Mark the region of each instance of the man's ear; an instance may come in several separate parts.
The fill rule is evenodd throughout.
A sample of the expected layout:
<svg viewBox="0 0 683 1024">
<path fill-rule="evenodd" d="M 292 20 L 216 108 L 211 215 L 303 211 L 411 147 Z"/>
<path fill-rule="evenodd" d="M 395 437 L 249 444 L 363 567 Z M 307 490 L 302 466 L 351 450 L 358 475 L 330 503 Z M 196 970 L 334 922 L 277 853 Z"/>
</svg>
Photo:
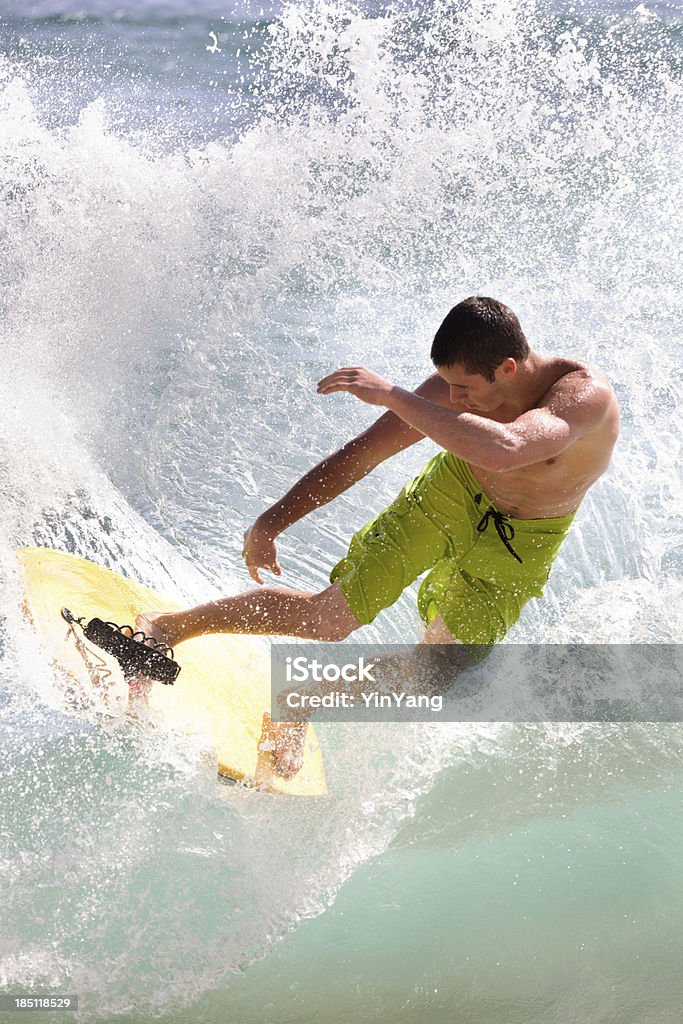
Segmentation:
<svg viewBox="0 0 683 1024">
<path fill-rule="evenodd" d="M 500 374 L 505 377 L 512 378 L 516 375 L 518 369 L 518 365 L 516 361 L 513 357 L 508 357 L 497 367 L 497 374 Z"/>
</svg>

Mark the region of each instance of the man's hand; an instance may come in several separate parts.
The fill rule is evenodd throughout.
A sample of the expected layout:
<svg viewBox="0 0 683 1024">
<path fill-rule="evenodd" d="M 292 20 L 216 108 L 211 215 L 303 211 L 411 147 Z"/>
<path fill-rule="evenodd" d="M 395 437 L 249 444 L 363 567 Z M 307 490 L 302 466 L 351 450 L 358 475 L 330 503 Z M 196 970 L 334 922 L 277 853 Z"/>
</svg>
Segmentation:
<svg viewBox="0 0 683 1024">
<path fill-rule="evenodd" d="M 393 389 L 393 385 L 375 373 L 363 367 L 345 367 L 337 370 L 320 381 L 317 386 L 317 394 L 329 394 L 341 391 L 346 391 L 361 400 L 372 405 L 385 406 L 389 396 Z"/>
<path fill-rule="evenodd" d="M 283 573 L 278 563 L 276 548 L 273 534 L 259 524 L 258 520 L 245 531 L 242 555 L 245 560 L 248 571 L 253 580 L 260 584 L 265 583 L 259 574 L 259 569 L 267 569 L 279 576 Z"/>
</svg>

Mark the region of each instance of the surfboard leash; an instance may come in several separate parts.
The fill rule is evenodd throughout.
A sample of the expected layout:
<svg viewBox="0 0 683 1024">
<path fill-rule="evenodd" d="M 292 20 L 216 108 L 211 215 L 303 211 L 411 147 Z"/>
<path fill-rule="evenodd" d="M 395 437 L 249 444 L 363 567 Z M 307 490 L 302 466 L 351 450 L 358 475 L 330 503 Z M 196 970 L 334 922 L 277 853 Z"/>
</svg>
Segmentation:
<svg viewBox="0 0 683 1024">
<path fill-rule="evenodd" d="M 61 608 L 61 617 L 72 627 L 79 626 L 87 640 L 115 658 L 121 667 L 124 677 L 128 681 L 138 676 L 145 676 L 149 679 L 168 685 L 173 685 L 182 667 L 174 660 L 174 652 L 170 647 L 141 631 L 136 631 L 129 625 L 121 625 L 94 617 L 87 624 L 84 617 L 77 617 L 67 608 Z"/>
<path fill-rule="evenodd" d="M 78 623 L 69 623 L 69 634 L 73 640 L 76 648 L 81 657 L 90 677 L 93 687 L 107 695 L 114 686 L 116 681 L 109 662 L 96 650 L 85 642 L 84 637 L 75 630 L 74 625 Z"/>
</svg>

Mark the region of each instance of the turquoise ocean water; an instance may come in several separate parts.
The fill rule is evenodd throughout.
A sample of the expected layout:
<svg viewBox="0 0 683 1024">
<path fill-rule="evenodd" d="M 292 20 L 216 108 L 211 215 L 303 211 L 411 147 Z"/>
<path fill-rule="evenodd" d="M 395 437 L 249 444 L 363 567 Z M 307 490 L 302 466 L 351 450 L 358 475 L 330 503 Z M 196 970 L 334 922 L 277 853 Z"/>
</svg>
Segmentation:
<svg viewBox="0 0 683 1024">
<path fill-rule="evenodd" d="M 681 732 L 677 724 L 322 725 L 330 798 L 297 802 L 217 786 L 198 749 L 118 720 L 74 715 L 23 622 L 13 549 L 34 542 L 74 551 L 188 600 L 249 585 L 239 556 L 243 529 L 304 470 L 372 420 L 373 410 L 347 398 L 318 399 L 315 380 L 338 365 L 361 361 L 407 387 L 427 376 L 430 338 L 451 304 L 472 293 L 493 294 L 512 305 L 539 350 L 593 360 L 607 371 L 623 404 L 624 430 L 613 466 L 584 503 L 542 603 L 529 605 L 510 642 L 679 643 L 683 634 L 681 449 L 682 7 L 671 3 L 456 0 L 391 4 L 320 0 L 272 4 L 163 0 L 4 0 L 0 19 L 0 990 L 78 993 L 82 1021 L 180 1024 L 352 1022 L 451 1024 L 678 1024 L 683 1006 Z M 280 539 L 281 560 L 290 586 L 321 587 L 355 529 L 386 502 L 435 450 L 426 442 L 378 469 L 372 477 Z M 412 593 L 357 637 L 393 643 L 419 638 Z"/>
</svg>

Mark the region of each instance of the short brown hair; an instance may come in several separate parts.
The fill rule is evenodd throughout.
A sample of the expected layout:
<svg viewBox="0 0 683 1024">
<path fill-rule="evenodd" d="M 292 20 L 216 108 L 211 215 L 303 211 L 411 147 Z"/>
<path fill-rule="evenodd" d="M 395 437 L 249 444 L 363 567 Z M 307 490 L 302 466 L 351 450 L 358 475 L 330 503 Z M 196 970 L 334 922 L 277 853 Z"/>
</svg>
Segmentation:
<svg viewBox="0 0 683 1024">
<path fill-rule="evenodd" d="M 431 349 L 431 359 L 436 367 L 450 367 L 457 364 L 463 366 L 467 373 L 483 376 L 493 382 L 496 368 L 507 358 L 513 358 L 519 362 L 527 357 L 530 350 L 517 317 L 509 307 L 491 297 L 473 296 L 462 301 L 452 308 L 437 331 Z"/>
</svg>

